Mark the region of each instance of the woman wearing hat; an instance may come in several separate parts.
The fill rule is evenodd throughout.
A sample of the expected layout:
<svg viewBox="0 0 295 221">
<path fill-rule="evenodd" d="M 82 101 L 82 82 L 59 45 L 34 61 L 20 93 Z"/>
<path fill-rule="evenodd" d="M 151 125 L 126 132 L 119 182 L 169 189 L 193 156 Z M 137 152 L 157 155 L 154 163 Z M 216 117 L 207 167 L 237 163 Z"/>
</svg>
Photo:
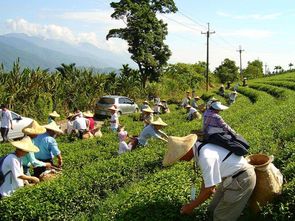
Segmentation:
<svg viewBox="0 0 295 221">
<path fill-rule="evenodd" d="M 113 132 L 116 132 L 119 125 L 119 117 L 117 113 L 118 110 L 116 106 L 114 105 L 111 107 L 107 109 L 111 112 L 110 127 Z"/>
<path fill-rule="evenodd" d="M 144 123 L 144 127 L 148 126 L 153 120 L 153 113 L 154 111 L 149 107 L 147 108 L 146 108 L 142 110 L 143 115 L 142 118 Z"/>
<path fill-rule="evenodd" d="M 246 159 L 242 156 L 238 156 L 234 154 L 229 155 L 230 151 L 220 146 L 208 143 L 207 144 L 203 144 L 197 141 L 197 135 L 192 134 L 185 137 L 168 137 L 168 149 L 164 157 L 163 162 L 163 166 L 169 166 L 180 160 L 189 161 L 194 158 L 201 171 L 203 181 L 200 187 L 200 191 L 197 197 L 193 197 L 190 202 L 182 207 L 180 212 L 183 214 L 191 214 L 193 210 L 203 203 L 213 195 L 213 198 L 208 208 L 209 213 L 211 220 L 234 221 L 238 219 L 246 205 L 254 189 L 256 181 L 256 177 L 254 167 L 248 163 Z"/>
<path fill-rule="evenodd" d="M 85 111 L 87 112 L 83 112 L 83 116 L 89 121 L 88 126 L 89 132 L 93 134 L 94 134 L 95 122 L 93 118 L 94 114 L 90 111 Z"/>
<path fill-rule="evenodd" d="M 51 164 L 49 163 L 43 162 L 36 159 L 34 154 L 33 152 L 29 152 L 23 157 L 22 158 L 22 162 L 24 173 L 24 174 L 29 175 L 30 175 L 30 173 L 29 169 L 31 165 L 35 168 L 36 167 L 42 167 L 51 168 Z M 47 130 L 43 127 L 39 125 L 37 121 L 33 120 L 31 124 L 24 128 L 23 128 L 22 132 L 26 135 L 33 139 L 39 135 L 45 133 L 46 131 Z M 31 141 L 34 143 L 34 140 Z"/>
<path fill-rule="evenodd" d="M 4 160 L 2 166 L 2 170 L 3 174 L 7 174 L 5 177 L 4 182 L 0 187 L 0 198 L 3 197 L 9 196 L 15 191 L 19 188 L 23 187 L 25 183 L 29 182 L 38 183 L 39 181 L 40 180 L 36 177 L 24 175 L 22 167 L 21 164 L 21 158 L 25 156 L 28 152 L 38 152 L 39 150 L 32 142 L 30 138 L 26 137 L 19 141 L 14 141 L 10 143 L 16 148 L 15 152 L 7 155 Z"/>
<path fill-rule="evenodd" d="M 230 105 L 234 103 L 237 97 L 237 91 L 233 91 L 229 96 L 229 102 L 228 100 L 229 105 Z"/>
<path fill-rule="evenodd" d="M 168 125 L 164 122 L 163 122 L 161 118 L 159 118 L 155 121 L 153 121 L 149 124 L 151 125 L 146 126 L 140 134 L 135 143 L 133 146 L 134 149 L 136 145 L 145 146 L 148 144 L 147 140 L 153 137 L 160 139 L 166 142 L 168 137 L 161 129 Z"/>
<path fill-rule="evenodd" d="M 39 160 L 43 162 L 49 162 L 52 166 L 54 165 L 53 161 L 53 157 L 56 156 L 58 159 L 58 167 L 61 168 L 63 163 L 62 158 L 61 152 L 58 147 L 58 145 L 55 139 L 56 135 L 59 134 L 63 134 L 63 132 L 55 122 L 50 122 L 52 123 L 43 126 L 46 130 L 46 132 L 42 134 L 39 135 L 33 139 L 35 145 L 39 148 L 39 152 L 35 153 L 35 157 Z M 37 167 L 35 168 L 34 169 L 34 175 L 38 177 L 47 169 L 44 167 Z"/>
<path fill-rule="evenodd" d="M 141 111 L 143 111 L 143 109 L 150 108 L 149 103 L 146 99 L 143 103 L 143 105 L 141 107 Z"/>
<path fill-rule="evenodd" d="M 55 121 L 56 117 L 57 118 L 61 116 L 55 111 L 51 112 L 53 113 L 49 113 L 48 122 L 48 123 L 52 123 L 50 122 Z"/>
<path fill-rule="evenodd" d="M 201 114 L 193 107 L 189 105 L 186 106 L 187 112 L 188 114 L 186 119 L 189 121 L 192 121 L 194 119 L 199 119 L 201 118 Z"/>
<path fill-rule="evenodd" d="M 210 134 L 210 130 L 214 129 L 215 128 L 220 128 L 227 132 L 236 133 L 229 125 L 225 123 L 221 116 L 220 117 L 219 112 L 224 110 L 228 109 L 228 107 L 224 105 L 220 104 L 222 103 L 218 101 L 214 101 L 216 102 L 213 102 L 208 110 L 206 110 L 203 116 L 203 131 L 205 135 L 206 135 Z"/>
</svg>

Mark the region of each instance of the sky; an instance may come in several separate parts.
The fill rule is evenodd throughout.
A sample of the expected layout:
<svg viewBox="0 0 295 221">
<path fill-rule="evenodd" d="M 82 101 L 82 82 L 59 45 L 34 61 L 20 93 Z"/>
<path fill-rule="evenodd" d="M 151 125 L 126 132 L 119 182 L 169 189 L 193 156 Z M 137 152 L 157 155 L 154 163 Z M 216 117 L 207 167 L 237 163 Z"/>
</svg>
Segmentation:
<svg viewBox="0 0 295 221">
<path fill-rule="evenodd" d="M 243 50 L 241 54 L 242 68 L 246 67 L 247 63 L 258 59 L 263 62 L 264 67 L 272 72 L 275 66 L 280 65 L 286 70 L 291 62 L 295 67 L 295 0 L 211 0 L 204 1 L 196 0 L 174 0 L 179 12 L 172 14 L 158 15 L 158 17 L 168 24 L 168 35 L 165 42 L 173 53 L 168 63 L 195 63 L 199 61 L 206 61 L 206 35 L 201 33 L 208 31 L 208 22 L 211 31 L 216 33 L 210 35 L 209 42 L 209 64 L 212 71 L 221 64 L 224 59 L 228 58 L 235 61 L 237 66 L 241 65 L 239 49 Z M 114 39 L 106 40 L 106 35 L 110 29 L 124 27 L 124 21 L 110 18 L 113 10 L 110 6 L 111 0 L 6 0 L 0 0 L 0 35 L 10 33 L 24 33 L 31 36 L 37 36 L 48 39 L 58 39 L 74 44 L 85 42 L 93 44 L 99 48 L 106 49 L 122 55 L 126 54 L 128 46 L 123 39 Z"/>
</svg>

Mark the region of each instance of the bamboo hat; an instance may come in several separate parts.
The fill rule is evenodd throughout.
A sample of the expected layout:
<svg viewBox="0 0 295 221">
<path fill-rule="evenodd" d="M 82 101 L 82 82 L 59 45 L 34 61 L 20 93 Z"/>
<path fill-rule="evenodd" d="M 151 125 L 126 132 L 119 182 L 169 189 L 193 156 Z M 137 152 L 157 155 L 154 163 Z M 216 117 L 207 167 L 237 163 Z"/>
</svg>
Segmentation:
<svg viewBox="0 0 295 221">
<path fill-rule="evenodd" d="M 198 100 L 201 98 L 198 96 L 193 97 Z"/>
<path fill-rule="evenodd" d="M 190 134 L 190 135 L 183 137 L 179 137 L 169 136 L 168 139 L 168 149 L 165 155 L 162 164 L 163 162 L 163 166 L 168 166 L 173 164 L 187 154 L 190 150 L 197 140 L 197 135 L 195 134 Z"/>
<path fill-rule="evenodd" d="M 83 112 L 84 117 L 92 117 L 95 115 L 90 111 L 85 111 L 87 112 Z"/>
<path fill-rule="evenodd" d="M 142 103 L 148 104 L 150 103 L 146 100 Z"/>
<path fill-rule="evenodd" d="M 37 135 L 42 134 L 46 132 L 46 129 L 43 127 L 39 125 L 37 121 L 33 120 L 30 124 L 22 129 L 22 133 L 24 133 L 26 135 Z"/>
<path fill-rule="evenodd" d="M 63 134 L 63 132 L 57 124 L 53 121 L 52 122 L 46 125 L 43 125 L 43 127 L 49 130 L 53 131 L 57 133 Z"/>
<path fill-rule="evenodd" d="M 188 104 L 184 107 L 187 108 L 191 108 L 191 105 Z"/>
<path fill-rule="evenodd" d="M 27 136 L 22 139 L 18 141 L 11 141 L 11 144 L 17 148 L 27 152 L 39 152 L 39 151 L 38 147 L 33 144 L 31 138 Z"/>
<path fill-rule="evenodd" d="M 151 113 L 155 112 L 149 107 L 148 107 L 144 109 L 142 109 L 142 111 Z"/>
<path fill-rule="evenodd" d="M 168 125 L 164 122 L 163 121 L 160 117 L 155 121 L 152 121 L 151 124 L 154 125 L 166 126 Z"/>
<path fill-rule="evenodd" d="M 51 112 L 53 113 L 49 113 L 49 116 L 54 117 L 60 117 L 60 115 L 55 111 Z"/>
<path fill-rule="evenodd" d="M 72 119 L 75 115 L 76 114 L 70 113 L 69 113 L 67 117 L 67 119 Z"/>
</svg>

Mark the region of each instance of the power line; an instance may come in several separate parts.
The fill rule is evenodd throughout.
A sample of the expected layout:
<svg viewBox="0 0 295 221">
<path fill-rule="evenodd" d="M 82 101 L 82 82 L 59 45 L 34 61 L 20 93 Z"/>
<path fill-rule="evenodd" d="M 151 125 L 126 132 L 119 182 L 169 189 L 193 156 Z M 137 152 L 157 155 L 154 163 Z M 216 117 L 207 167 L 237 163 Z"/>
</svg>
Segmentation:
<svg viewBox="0 0 295 221">
<path fill-rule="evenodd" d="M 168 17 L 162 14 L 161 16 L 165 17 L 165 18 L 174 22 L 183 26 L 192 30 L 200 32 L 198 31 L 202 31 L 202 29 L 194 28 L 185 24 L 182 23 L 174 19 Z"/>
</svg>

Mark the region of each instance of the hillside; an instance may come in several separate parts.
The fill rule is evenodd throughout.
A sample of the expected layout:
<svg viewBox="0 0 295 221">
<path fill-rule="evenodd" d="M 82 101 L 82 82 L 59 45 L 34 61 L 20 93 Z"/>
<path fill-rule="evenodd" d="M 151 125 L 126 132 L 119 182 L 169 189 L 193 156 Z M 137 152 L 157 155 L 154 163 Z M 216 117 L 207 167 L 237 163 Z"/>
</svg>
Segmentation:
<svg viewBox="0 0 295 221">
<path fill-rule="evenodd" d="M 14 61 L 19 57 L 23 67 L 27 67 L 34 68 L 39 67 L 53 69 L 63 63 L 69 64 L 70 63 L 76 63 L 76 66 L 99 68 L 100 69 L 106 69 L 110 68 L 117 69 L 121 68 L 122 64 L 131 63 L 133 62 L 128 58 L 130 57 L 127 53 L 119 55 L 109 51 L 97 48 L 93 45 L 85 43 L 77 44 L 75 45 L 56 40 L 48 39 L 44 39 L 36 37 L 31 37 L 24 34 L 8 34 L 0 36 L 0 63 L 4 63 L 5 69 L 11 69 Z"/>
<path fill-rule="evenodd" d="M 118 142 L 117 134 L 111 132 L 106 125 L 102 129 L 103 137 L 90 140 L 75 141 L 71 143 L 65 136 L 58 139 L 60 148 L 63 154 L 64 167 L 62 176 L 49 182 L 41 183 L 34 187 L 24 188 L 18 191 L 10 198 L 0 201 L 1 220 L 104 220 L 114 221 L 120 220 L 141 221 L 145 220 L 154 221 L 180 221 L 207 220 L 206 213 L 206 204 L 194 210 L 193 216 L 184 216 L 179 213 L 181 206 L 189 201 L 193 174 L 192 162 L 180 162 L 165 169 L 162 165 L 162 160 L 167 148 L 166 143 L 158 140 L 151 140 L 146 148 L 139 148 L 131 152 L 117 156 Z M 284 220 L 294 220 L 295 202 L 294 198 L 295 180 L 294 174 L 295 170 L 295 139 L 295 105 L 294 101 L 295 91 L 295 73 L 290 73 L 248 81 L 249 87 L 238 87 L 239 94 L 235 103 L 227 110 L 222 112 L 222 116 L 229 125 L 245 137 L 250 144 L 250 154 L 263 153 L 269 155 L 274 155 L 274 164 L 283 173 L 285 182 L 282 195 L 262 210 L 260 214 L 253 216 L 246 209 L 240 220 L 246 221 L 253 220 L 267 221 Z M 160 116 L 169 125 L 163 129 L 168 135 L 183 136 L 190 134 L 192 130 L 200 129 L 202 124 L 201 120 L 189 122 L 185 120 L 186 112 L 175 105 L 171 105 L 171 113 Z M 130 135 L 138 135 L 144 124 L 138 120 L 138 114 L 128 116 L 121 116 L 120 120 Z M 11 146 L 7 144 L 0 146 L 0 156 L 11 151 Z M 196 184 L 197 192 L 201 183 L 200 175 L 198 172 Z M 227 103 L 224 98 L 214 94 L 222 103 Z M 215 93 L 218 89 L 210 91 Z"/>
</svg>

